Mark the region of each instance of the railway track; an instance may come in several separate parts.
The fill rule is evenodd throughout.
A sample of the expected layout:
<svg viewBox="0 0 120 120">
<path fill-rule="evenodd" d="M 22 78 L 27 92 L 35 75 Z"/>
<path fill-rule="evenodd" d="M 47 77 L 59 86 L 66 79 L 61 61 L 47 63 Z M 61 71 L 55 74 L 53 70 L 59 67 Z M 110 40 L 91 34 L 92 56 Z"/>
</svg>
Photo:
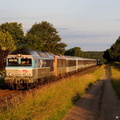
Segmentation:
<svg viewBox="0 0 120 120">
<path fill-rule="evenodd" d="M 3 97 L 11 94 L 14 93 L 19 92 L 15 90 L 11 91 L 7 89 L 8 90 L 1 90 L 0 88 L 0 97 Z"/>
<path fill-rule="evenodd" d="M 24 90 L 9 90 L 7 85 L 4 84 L 0 84 L 0 98 L 7 96 L 9 96 L 11 94 L 22 91 Z M 98 66 L 94 66 L 94 67 L 89 68 L 76 73 L 69 76 L 68 77 L 78 76 L 86 74 L 98 68 Z M 63 80 L 61 79 L 63 78 L 59 79 L 59 80 Z M 48 83 L 44 83 L 44 85 L 46 84 Z M 55 81 L 54 81 L 53 82 L 57 82 Z M 52 82 L 50 83 L 52 84 Z M 57 81 L 58 81 L 58 80 L 57 79 Z M 39 84 L 39 86 L 40 86 L 40 85 Z"/>
<path fill-rule="evenodd" d="M 9 90 L 7 85 L 4 83 L 0 83 L 0 98 L 3 97 L 4 97 L 13 93 L 15 93 L 19 91 L 17 90 L 12 90 L 14 91 Z M 2 76 L 1 75 L 0 80 L 4 79 L 4 76 Z"/>
</svg>

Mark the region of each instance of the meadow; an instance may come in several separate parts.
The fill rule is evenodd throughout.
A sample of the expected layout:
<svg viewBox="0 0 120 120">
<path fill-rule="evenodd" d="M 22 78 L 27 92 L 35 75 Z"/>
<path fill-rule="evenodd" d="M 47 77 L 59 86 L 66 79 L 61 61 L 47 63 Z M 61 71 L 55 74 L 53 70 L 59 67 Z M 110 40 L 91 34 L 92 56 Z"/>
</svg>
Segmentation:
<svg viewBox="0 0 120 120">
<path fill-rule="evenodd" d="M 4 98 L 0 106 L 0 120 L 60 120 L 64 117 L 67 112 L 86 91 L 89 87 L 90 87 L 98 80 L 99 80 L 103 72 L 104 66 L 102 66 L 93 71 L 81 76 L 75 75 L 73 77 L 65 78 L 63 80 L 48 84 L 40 87 L 33 90 L 25 91 L 19 94 L 15 94 L 8 99 L 9 98 Z"/>
</svg>

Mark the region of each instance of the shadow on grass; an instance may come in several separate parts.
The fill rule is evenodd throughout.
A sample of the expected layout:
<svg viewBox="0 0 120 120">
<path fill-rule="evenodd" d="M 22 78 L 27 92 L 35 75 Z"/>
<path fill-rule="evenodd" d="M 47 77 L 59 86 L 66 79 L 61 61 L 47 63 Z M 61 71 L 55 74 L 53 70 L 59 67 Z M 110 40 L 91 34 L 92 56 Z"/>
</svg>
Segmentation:
<svg viewBox="0 0 120 120">
<path fill-rule="evenodd" d="M 75 96 L 73 96 L 71 100 L 74 105 L 79 99 L 80 99 L 82 95 L 80 93 L 76 93 Z M 90 87 L 94 85 L 91 81 L 88 85 L 88 86 L 85 90 L 85 91 L 89 90 Z"/>
<path fill-rule="evenodd" d="M 5 82 L 4 81 L 4 77 L 0 77 L 0 84 L 4 84 Z"/>
<path fill-rule="evenodd" d="M 0 88 L 1 90 L 8 89 L 10 88 L 5 84 L 4 77 L 0 77 Z"/>
<path fill-rule="evenodd" d="M 76 93 L 76 95 L 72 97 L 72 103 L 75 104 L 80 98 L 82 96 L 78 93 Z"/>
<path fill-rule="evenodd" d="M 116 92 L 120 100 L 120 79 L 112 79 L 111 81 L 114 89 L 115 89 Z"/>
<path fill-rule="evenodd" d="M 116 69 L 120 71 L 120 63 L 116 63 L 118 62 L 112 64 L 112 66 L 116 68 Z"/>
</svg>

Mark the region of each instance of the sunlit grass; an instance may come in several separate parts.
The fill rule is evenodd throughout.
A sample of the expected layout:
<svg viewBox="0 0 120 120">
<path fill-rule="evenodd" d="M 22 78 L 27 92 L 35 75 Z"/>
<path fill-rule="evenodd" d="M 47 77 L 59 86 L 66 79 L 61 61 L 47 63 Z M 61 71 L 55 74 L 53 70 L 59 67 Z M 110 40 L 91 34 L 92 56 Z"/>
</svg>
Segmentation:
<svg viewBox="0 0 120 120">
<path fill-rule="evenodd" d="M 117 67 L 112 67 L 111 71 L 112 69 L 112 78 L 111 76 L 112 80 L 112 84 L 115 90 L 118 95 L 119 99 L 120 97 L 120 68 L 119 67 L 115 68 Z M 120 65 L 119 64 L 119 66 L 120 66 Z"/>
<path fill-rule="evenodd" d="M 71 79 L 69 78 L 44 86 L 40 89 L 32 90 L 29 91 L 24 94 L 16 95 L 16 97 L 13 97 L 9 103 L 4 104 L 4 109 L 1 109 L 0 120 L 61 120 L 68 110 L 70 108 L 71 108 L 74 103 L 85 93 L 86 89 L 97 81 L 101 76 L 103 72 L 103 66 L 102 66 L 93 72 L 82 76 L 72 77 Z"/>
</svg>

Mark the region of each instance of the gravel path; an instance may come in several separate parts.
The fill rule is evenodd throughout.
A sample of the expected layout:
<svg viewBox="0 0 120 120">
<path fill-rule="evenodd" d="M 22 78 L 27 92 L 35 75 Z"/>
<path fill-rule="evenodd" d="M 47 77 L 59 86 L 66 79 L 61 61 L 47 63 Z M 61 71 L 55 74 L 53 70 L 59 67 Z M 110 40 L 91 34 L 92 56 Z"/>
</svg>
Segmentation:
<svg viewBox="0 0 120 120">
<path fill-rule="evenodd" d="M 84 94 L 81 98 L 71 109 L 68 113 L 63 119 L 64 120 L 120 120 L 120 101 L 117 96 L 111 84 L 111 82 L 110 77 L 107 77 L 105 72 L 104 71 L 103 75 L 99 81 L 88 90 L 86 94 Z"/>
</svg>

